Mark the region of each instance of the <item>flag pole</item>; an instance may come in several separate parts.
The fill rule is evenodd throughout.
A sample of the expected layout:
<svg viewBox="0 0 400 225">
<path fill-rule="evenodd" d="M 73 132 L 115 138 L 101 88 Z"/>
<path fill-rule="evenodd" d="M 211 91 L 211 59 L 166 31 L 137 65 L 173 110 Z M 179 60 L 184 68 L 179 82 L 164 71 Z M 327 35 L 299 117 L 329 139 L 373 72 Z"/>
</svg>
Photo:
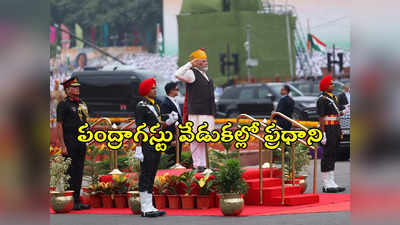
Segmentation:
<svg viewBox="0 0 400 225">
<path fill-rule="evenodd" d="M 311 76 L 313 76 L 313 59 L 312 61 L 313 55 L 313 50 L 311 46 L 310 47 L 309 55 L 311 70 L 310 68 Z M 308 35 L 311 35 L 310 25 L 310 21 L 308 17 L 307 20 L 307 25 Z M 307 38 L 308 40 L 308 37 Z"/>
<path fill-rule="evenodd" d="M 58 26 L 58 24 L 54 24 L 54 27 L 61 32 L 67 33 L 72 37 L 80 41 L 81 41 L 95 49 L 101 53 L 109 57 L 122 64 L 123 65 L 127 65 L 126 63 L 104 51 L 97 46 L 88 41 L 85 40 L 78 37 L 70 32 L 63 29 Z"/>
</svg>

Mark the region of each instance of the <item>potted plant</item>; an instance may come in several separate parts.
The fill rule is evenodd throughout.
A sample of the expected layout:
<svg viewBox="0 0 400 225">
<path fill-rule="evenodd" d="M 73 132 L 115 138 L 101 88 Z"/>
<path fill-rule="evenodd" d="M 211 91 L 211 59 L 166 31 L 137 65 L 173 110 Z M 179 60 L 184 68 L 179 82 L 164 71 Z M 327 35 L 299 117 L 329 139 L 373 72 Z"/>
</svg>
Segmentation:
<svg viewBox="0 0 400 225">
<path fill-rule="evenodd" d="M 168 189 L 167 177 L 170 175 L 167 173 L 162 176 L 156 176 L 154 184 L 154 194 L 155 204 L 157 209 L 161 209 L 166 208 L 166 200 L 167 200 L 166 196 Z"/>
<path fill-rule="evenodd" d="M 301 143 L 297 143 L 295 147 L 294 168 L 294 185 L 300 185 L 302 189 L 301 188 L 301 193 L 304 193 L 307 187 L 307 179 L 308 175 L 306 174 L 306 170 L 305 168 L 309 165 L 311 157 L 309 154 L 309 150 L 308 147 Z M 286 179 L 285 183 L 290 184 L 292 184 L 292 156 L 291 151 L 289 151 L 285 153 L 285 159 L 286 157 L 287 161 L 285 164 L 285 177 Z"/>
<path fill-rule="evenodd" d="M 112 175 L 113 183 L 113 196 L 115 207 L 116 208 L 126 208 L 128 207 L 127 200 L 127 194 L 129 185 L 127 181 L 128 181 L 126 175 L 124 174 L 114 174 Z"/>
<path fill-rule="evenodd" d="M 70 176 L 66 174 L 69 167 L 71 163 L 71 158 L 65 158 L 60 154 L 56 154 L 50 157 L 50 187 L 56 187 L 56 191 L 50 191 L 51 197 L 51 205 L 53 210 L 57 213 L 67 213 L 71 211 L 73 207 L 74 202 L 73 195 L 74 191 L 65 191 L 69 186 L 68 180 L 70 179 Z"/>
<path fill-rule="evenodd" d="M 169 208 L 174 209 L 176 209 L 181 208 L 181 204 L 179 196 L 177 192 L 177 186 L 179 182 L 179 180 L 178 176 L 172 175 L 170 175 L 166 177 L 167 187 L 168 196 L 167 194 L 168 200 L 168 202 Z"/>
<path fill-rule="evenodd" d="M 102 207 L 101 202 L 102 204 L 101 195 L 101 191 L 98 183 L 94 183 L 96 184 L 91 184 L 88 189 L 89 189 L 90 195 L 90 204 L 91 208 L 100 208 Z"/>
<path fill-rule="evenodd" d="M 206 175 L 197 180 L 197 184 L 199 192 L 198 196 L 197 197 L 197 208 L 202 209 L 208 209 L 210 206 L 210 197 L 214 197 L 213 195 L 209 195 L 214 191 L 213 186 L 213 181 L 214 180 L 210 179 L 209 175 Z"/>
<path fill-rule="evenodd" d="M 133 214 L 140 214 L 141 212 L 141 206 L 139 193 L 138 188 L 138 174 L 136 173 L 134 174 L 129 174 L 128 179 L 128 205 L 131 210 Z"/>
<path fill-rule="evenodd" d="M 190 194 L 195 185 L 194 183 L 195 179 L 194 175 L 196 171 L 195 170 L 191 170 L 183 173 L 179 176 L 179 180 L 184 184 L 185 188 L 184 187 L 185 193 L 184 195 L 181 195 L 182 204 L 182 208 L 185 209 L 193 209 L 194 207 L 194 196 Z"/>
<path fill-rule="evenodd" d="M 236 216 L 240 214 L 242 210 L 244 205 L 244 201 L 242 197 L 243 194 L 247 193 L 247 183 L 244 181 L 243 176 L 244 171 L 240 169 L 240 164 L 238 159 L 227 159 L 224 164 L 218 171 L 214 172 L 215 177 L 214 181 L 218 190 L 221 193 L 220 202 L 219 202 L 222 213 L 226 216 Z"/>
<path fill-rule="evenodd" d="M 112 196 L 113 191 L 113 187 L 112 182 L 99 182 L 99 187 L 102 193 L 101 195 L 102 203 L 103 208 L 113 208 L 113 200 L 111 194 Z"/>
<path fill-rule="evenodd" d="M 239 158 L 240 154 L 239 150 L 235 149 L 231 151 L 230 150 L 233 144 L 233 141 L 229 142 L 222 142 L 223 148 L 224 146 L 225 151 L 220 151 L 216 149 L 211 149 L 210 154 L 210 164 L 212 168 L 218 168 L 224 164 L 225 160 L 235 158 Z"/>
</svg>

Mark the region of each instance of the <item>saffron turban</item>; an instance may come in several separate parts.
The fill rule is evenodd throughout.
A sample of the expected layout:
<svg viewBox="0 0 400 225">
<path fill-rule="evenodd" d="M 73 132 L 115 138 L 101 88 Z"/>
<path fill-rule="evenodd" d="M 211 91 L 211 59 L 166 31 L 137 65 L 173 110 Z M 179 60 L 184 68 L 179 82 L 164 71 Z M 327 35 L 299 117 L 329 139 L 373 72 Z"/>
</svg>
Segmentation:
<svg viewBox="0 0 400 225">
<path fill-rule="evenodd" d="M 156 87 L 156 80 L 154 78 L 150 78 L 145 80 L 144 80 L 140 83 L 139 90 L 138 88 L 139 95 L 144 96 L 146 96 L 151 90 L 155 85 Z"/>
<path fill-rule="evenodd" d="M 189 59 L 190 61 L 196 59 L 207 59 L 207 55 L 204 48 L 201 48 L 195 51 L 190 54 Z"/>
</svg>

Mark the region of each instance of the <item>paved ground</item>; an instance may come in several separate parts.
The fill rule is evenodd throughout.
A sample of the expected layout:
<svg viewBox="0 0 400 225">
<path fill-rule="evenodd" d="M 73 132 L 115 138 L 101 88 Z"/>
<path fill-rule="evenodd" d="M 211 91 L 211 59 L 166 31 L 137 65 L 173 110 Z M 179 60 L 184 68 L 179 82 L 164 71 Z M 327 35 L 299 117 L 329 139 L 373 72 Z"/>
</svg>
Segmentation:
<svg viewBox="0 0 400 225">
<path fill-rule="evenodd" d="M 50 215 L 50 224 L 55 225 L 139 225 L 216 225 L 235 224 L 258 225 L 337 225 L 343 225 L 350 224 L 350 212 L 339 212 L 335 213 L 318 213 L 308 214 L 286 215 L 265 216 L 245 217 L 225 217 L 183 216 L 168 216 L 157 218 L 143 218 L 139 216 L 131 215 L 80 215 L 64 214 Z M 347 187 L 346 193 L 350 193 L 350 162 L 336 162 L 336 182 L 340 185 Z M 310 176 L 308 181 L 309 185 L 306 192 L 312 192 L 312 176 Z M 309 168 L 310 175 L 312 175 L 312 167 Z M 320 184 L 321 180 L 318 176 L 318 183 Z M 319 184 L 317 191 L 321 192 Z M 318 160 L 318 166 L 320 166 L 320 162 Z"/>
<path fill-rule="evenodd" d="M 143 218 L 139 216 L 129 215 L 51 215 L 50 220 L 50 224 L 59 225 L 230 225 L 235 224 L 258 225 L 344 225 L 349 224 L 349 220 L 350 212 L 340 212 L 338 213 L 320 213 L 310 214 L 288 215 L 268 216 L 246 217 L 203 217 L 185 216 L 168 216 L 156 218 Z"/>
</svg>

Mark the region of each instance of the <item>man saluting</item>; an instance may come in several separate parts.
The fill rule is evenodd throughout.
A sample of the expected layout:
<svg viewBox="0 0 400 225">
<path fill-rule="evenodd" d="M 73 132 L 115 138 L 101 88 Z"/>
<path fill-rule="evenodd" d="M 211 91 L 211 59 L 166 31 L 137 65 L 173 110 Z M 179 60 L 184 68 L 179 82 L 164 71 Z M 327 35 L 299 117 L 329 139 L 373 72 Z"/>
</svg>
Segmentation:
<svg viewBox="0 0 400 225">
<path fill-rule="evenodd" d="M 208 123 L 208 130 L 214 129 L 214 118 L 216 110 L 213 79 L 207 75 L 208 65 L 206 52 L 202 49 L 199 49 L 191 53 L 189 57 L 190 62 L 189 62 L 178 69 L 175 73 L 176 78 L 186 83 L 186 89 L 185 104 L 183 116 L 183 122 L 187 121 L 187 117 L 188 115 L 188 120 L 194 122 L 193 129 L 196 133 L 198 126 L 206 122 Z M 206 148 L 205 143 L 199 143 L 195 141 L 190 144 L 193 161 L 193 166 L 200 172 L 204 171 L 206 166 L 206 158 L 205 154 Z"/>
</svg>

